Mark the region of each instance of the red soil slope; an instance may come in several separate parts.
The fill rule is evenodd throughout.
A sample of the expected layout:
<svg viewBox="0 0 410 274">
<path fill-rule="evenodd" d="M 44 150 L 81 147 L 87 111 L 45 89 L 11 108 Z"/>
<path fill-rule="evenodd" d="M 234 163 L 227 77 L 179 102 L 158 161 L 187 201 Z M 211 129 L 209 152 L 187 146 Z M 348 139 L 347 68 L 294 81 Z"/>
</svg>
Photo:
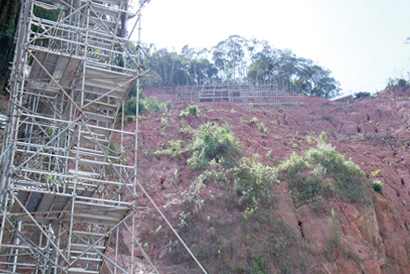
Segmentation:
<svg viewBox="0 0 410 274">
<path fill-rule="evenodd" d="M 243 154 L 250 157 L 254 153 L 261 155 L 260 160 L 269 166 L 275 164 L 263 157 L 272 149 L 271 159 L 283 160 L 294 152 L 299 153 L 313 146 L 306 139 L 307 135 L 317 136 L 323 131 L 327 132 L 327 138 L 337 151 L 358 164 L 371 180 L 378 179 L 384 183 L 383 193 L 372 192 L 374 206 L 360 207 L 337 200 L 331 200 L 325 207 L 326 214 L 317 214 L 306 204 L 293 204 L 291 200 L 284 198 L 278 202 L 278 212 L 290 228 L 315 250 L 324 250 L 330 234 L 331 224 L 330 208 L 333 208 L 341 229 L 341 241 L 344 246 L 349 246 L 357 261 L 342 254 L 335 254 L 331 259 L 323 257 L 319 258 L 320 269 L 311 273 L 410 273 L 410 216 L 409 212 L 410 200 L 410 90 L 398 89 L 394 91 L 384 91 L 376 97 L 359 100 L 346 99 L 334 101 L 309 97 L 300 98 L 300 105 L 259 108 L 253 107 L 251 114 L 248 107 L 225 102 L 197 104 L 200 111 L 200 118 L 189 117 L 182 121 L 179 117 L 179 112 L 187 107 L 183 104 L 177 104 L 175 109 L 165 113 L 147 114 L 140 121 L 139 132 L 139 179 L 170 220 L 174 227 L 178 229 L 182 195 L 188 188 L 198 173 L 187 168 L 183 160 L 165 159 L 158 160 L 152 155 L 156 150 L 160 150 L 170 139 L 181 139 L 189 142 L 190 134 L 178 134 L 180 129 L 189 125 L 197 129 L 201 123 L 212 122 L 230 125 L 233 133 L 243 144 L 242 150 Z M 137 227 L 139 233 L 138 237 L 163 273 L 188 273 L 185 265 L 173 266 L 167 255 L 170 248 L 169 239 L 173 237 L 171 232 L 153 209 L 147 198 L 142 195 L 137 204 L 143 207 Z M 247 123 L 254 117 L 264 123 L 269 133 L 262 133 L 255 124 Z M 160 224 L 164 233 L 155 233 Z M 371 175 L 380 170 L 374 179 Z M 286 192 L 286 184 L 282 190 Z"/>
</svg>

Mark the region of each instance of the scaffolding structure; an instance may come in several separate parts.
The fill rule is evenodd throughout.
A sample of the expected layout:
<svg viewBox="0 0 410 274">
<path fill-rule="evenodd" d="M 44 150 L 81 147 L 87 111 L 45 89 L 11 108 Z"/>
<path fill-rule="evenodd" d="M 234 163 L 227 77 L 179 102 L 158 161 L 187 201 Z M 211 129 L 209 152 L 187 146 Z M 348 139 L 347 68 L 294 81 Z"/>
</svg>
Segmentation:
<svg viewBox="0 0 410 274">
<path fill-rule="evenodd" d="M 126 22 L 132 16 L 140 18 L 141 0 L 137 12 L 130 12 L 128 0 L 22 0 L 16 40 L 16 48 L 9 87 L 10 96 L 7 125 L 4 130 L 4 138 L 0 153 L 0 202 L 1 208 L 0 255 L 0 273 L 84 273 L 88 274 L 107 273 L 133 273 L 134 244 L 138 244 L 133 231 L 136 191 L 136 164 L 137 130 L 132 132 L 124 130 L 124 122 L 115 124 L 122 114 L 125 99 L 137 79 L 145 75 L 138 63 L 138 42 L 132 42 L 126 36 Z M 121 234 L 129 233 L 132 239 L 129 260 L 120 259 L 120 253 L 126 246 L 120 242 Z"/>
<path fill-rule="evenodd" d="M 202 86 L 184 87 L 176 87 L 179 94 L 184 100 L 188 100 L 200 102 L 209 102 L 226 101 L 243 105 L 249 105 L 262 106 L 280 104 L 289 104 L 297 102 L 297 94 L 299 93 L 297 87 L 290 85 L 285 85 L 279 81 L 269 85 L 259 86 L 250 84 L 248 85 L 239 85 L 226 83 L 206 84 Z"/>
</svg>

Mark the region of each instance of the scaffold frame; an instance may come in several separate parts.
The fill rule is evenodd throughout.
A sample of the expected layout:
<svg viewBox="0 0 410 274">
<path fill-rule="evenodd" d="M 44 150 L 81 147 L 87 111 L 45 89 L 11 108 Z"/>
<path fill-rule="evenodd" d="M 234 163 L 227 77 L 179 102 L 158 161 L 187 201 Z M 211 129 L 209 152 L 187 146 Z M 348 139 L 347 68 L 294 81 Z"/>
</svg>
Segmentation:
<svg viewBox="0 0 410 274">
<path fill-rule="evenodd" d="M 138 117 L 135 131 L 127 131 L 124 126 L 124 106 L 127 96 L 133 85 L 146 75 L 139 63 L 139 41 L 132 41 L 127 37 L 126 23 L 129 18 L 137 16 L 139 25 L 143 1 L 139 1 L 137 12 L 131 12 L 128 0 L 22 0 L 16 40 L 16 49 L 8 88 L 10 95 L 8 114 L 0 154 L 0 200 L 1 208 L 0 253 L 0 273 L 114 273 L 134 273 L 134 250 L 138 244 L 134 233 L 137 191 L 137 163 Z M 125 246 L 119 239 L 127 233 L 131 235 L 131 248 L 130 263 L 126 264 L 120 258 L 120 249 Z M 55 14 L 57 18 L 51 18 L 47 14 Z"/>
<path fill-rule="evenodd" d="M 298 94 L 300 93 L 297 87 L 292 85 L 286 85 L 283 81 L 277 80 L 268 85 L 239 84 L 221 83 L 215 83 L 205 84 L 201 86 L 177 86 L 176 89 L 178 92 L 176 100 L 181 99 L 194 102 L 212 102 L 225 101 L 243 105 L 250 105 L 263 107 L 281 104 L 290 104 L 297 103 Z"/>
</svg>

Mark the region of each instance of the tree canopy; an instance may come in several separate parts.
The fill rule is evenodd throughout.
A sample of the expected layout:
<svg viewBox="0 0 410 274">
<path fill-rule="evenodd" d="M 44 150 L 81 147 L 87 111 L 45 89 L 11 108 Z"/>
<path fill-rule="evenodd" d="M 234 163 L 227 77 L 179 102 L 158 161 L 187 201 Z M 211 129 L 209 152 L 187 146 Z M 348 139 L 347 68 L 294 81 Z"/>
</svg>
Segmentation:
<svg viewBox="0 0 410 274">
<path fill-rule="evenodd" d="M 16 31 L 17 25 L 18 13 L 20 5 L 20 1 L 14 0 L 0 0 L 1 5 L 0 14 L 0 92 L 3 93 L 10 72 L 9 69 L 10 63 L 13 59 L 14 45 L 14 36 Z"/>
<path fill-rule="evenodd" d="M 301 94 L 309 96 L 316 96 L 324 98 L 331 98 L 337 96 L 340 90 L 339 84 L 331 75 L 331 71 L 315 64 L 312 60 L 298 57 L 290 50 L 283 50 L 275 48 L 266 41 L 262 41 L 255 39 L 247 39 L 236 34 L 220 42 L 209 50 L 205 48 L 200 50 L 193 49 L 187 45 L 183 47 L 180 53 L 171 52 L 166 49 L 156 49 L 154 45 L 145 46 L 146 55 L 143 62 L 145 66 L 155 72 L 154 78 L 144 81 L 146 85 L 166 86 L 173 85 L 200 85 L 218 82 L 228 82 L 234 84 L 273 85 L 277 80 L 287 85 L 295 85 Z"/>
</svg>

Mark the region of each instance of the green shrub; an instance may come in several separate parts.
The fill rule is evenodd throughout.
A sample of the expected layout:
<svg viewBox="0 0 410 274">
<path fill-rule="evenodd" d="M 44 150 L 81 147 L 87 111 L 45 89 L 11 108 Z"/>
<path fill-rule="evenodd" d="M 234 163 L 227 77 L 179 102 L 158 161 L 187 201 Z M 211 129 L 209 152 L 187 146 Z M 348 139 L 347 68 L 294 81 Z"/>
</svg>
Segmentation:
<svg viewBox="0 0 410 274">
<path fill-rule="evenodd" d="M 341 241 L 341 233 L 339 225 L 337 221 L 335 213 L 333 207 L 331 210 L 331 221 L 330 230 L 331 236 L 327 244 L 326 251 L 325 250 L 328 259 L 332 261 L 336 260 L 335 259 L 335 252 L 339 251 L 343 249 Z"/>
<path fill-rule="evenodd" d="M 292 180 L 296 179 L 300 177 L 302 172 L 307 169 L 308 165 L 306 161 L 301 157 L 294 152 L 293 151 L 292 155 L 278 166 L 278 171 L 281 179 Z"/>
<path fill-rule="evenodd" d="M 135 115 L 128 115 L 127 114 L 126 119 L 127 122 L 131 122 L 135 121 Z"/>
<path fill-rule="evenodd" d="M 258 120 L 256 117 L 254 117 L 248 122 L 251 124 L 257 124 Z"/>
<path fill-rule="evenodd" d="M 271 158 L 272 150 L 270 150 L 266 153 L 265 157 L 266 159 L 272 162 L 275 162 L 275 159 Z"/>
<path fill-rule="evenodd" d="M 296 201 L 308 199 L 315 197 L 318 193 L 332 195 L 335 193 L 339 194 L 342 199 L 348 202 L 367 203 L 370 201 L 369 191 L 366 182 L 366 177 L 363 171 L 354 163 L 350 160 L 346 160 L 343 155 L 339 154 L 330 144 L 328 144 L 320 140 L 316 148 L 312 148 L 306 151 L 303 156 L 299 156 L 295 153 L 289 158 L 278 166 L 279 178 L 288 181 L 294 198 Z M 326 175 L 335 179 L 337 184 L 335 189 L 331 186 L 323 182 Z M 310 171 L 311 176 L 307 176 L 307 171 Z"/>
<path fill-rule="evenodd" d="M 372 177 L 375 177 L 383 170 L 379 169 L 371 172 Z"/>
<path fill-rule="evenodd" d="M 319 136 L 318 141 L 317 139 L 318 144 L 319 142 L 326 143 L 327 143 L 327 133 L 324 131 L 323 130 Z"/>
<path fill-rule="evenodd" d="M 160 125 L 161 123 L 161 128 L 165 128 L 164 129 L 168 127 L 169 126 L 169 122 L 168 122 L 167 118 L 161 117 L 161 121 Z"/>
<path fill-rule="evenodd" d="M 338 189 L 340 192 L 343 199 L 349 202 L 365 203 L 369 201 L 369 194 L 366 185 L 366 177 L 364 172 L 354 163 L 350 160 L 346 160 L 344 156 L 340 154 L 329 144 L 319 143 L 316 148 L 311 148 L 305 153 L 307 162 L 311 165 L 315 166 L 319 165 L 323 168 L 325 168 L 327 173 L 336 180 Z"/>
<path fill-rule="evenodd" d="M 144 110 L 148 110 L 149 113 L 154 113 L 160 111 L 164 111 L 168 110 L 172 108 L 172 106 L 169 101 L 166 103 L 162 103 L 157 101 L 159 100 L 155 97 L 153 96 L 146 99 L 142 99 L 140 100 L 142 107 L 141 111 Z"/>
<path fill-rule="evenodd" d="M 182 119 L 185 119 L 188 114 L 189 113 L 183 110 L 179 113 L 181 114 L 178 116 Z"/>
<path fill-rule="evenodd" d="M 199 111 L 198 106 L 196 105 L 188 105 L 188 107 L 180 112 L 180 117 L 184 119 L 185 118 L 189 115 L 194 115 L 192 116 L 198 117 Z"/>
<path fill-rule="evenodd" d="M 354 94 L 355 98 L 356 99 L 363 98 L 367 98 L 371 96 L 371 93 L 369 92 L 358 92 Z"/>
<path fill-rule="evenodd" d="M 155 150 L 154 155 L 159 161 L 161 156 L 166 156 L 171 158 L 172 159 L 181 157 L 181 153 L 184 142 L 181 140 L 169 140 L 168 143 L 169 147 L 166 149 L 160 151 L 156 151 Z"/>
<path fill-rule="evenodd" d="M 391 77 L 388 81 L 387 88 L 394 90 L 395 89 L 399 87 L 409 87 L 409 82 L 402 78 L 397 78 L 393 79 Z"/>
<path fill-rule="evenodd" d="M 293 198 L 296 202 L 302 200 L 310 199 L 315 197 L 317 193 L 321 192 L 322 186 L 322 181 L 320 176 L 311 176 L 311 177 L 304 175 L 305 172 L 312 168 L 312 165 L 302 157 L 293 152 L 293 153 L 287 160 L 283 162 L 277 167 L 279 178 L 280 179 L 288 181 L 291 192 Z"/>
<path fill-rule="evenodd" d="M 259 130 L 263 133 L 266 133 L 267 135 L 268 131 L 263 122 L 261 122 L 258 126 Z"/>
<path fill-rule="evenodd" d="M 316 165 L 320 164 L 322 167 L 326 168 L 327 171 L 331 172 L 335 171 L 341 165 L 345 158 L 337 152 L 333 148 L 330 144 L 322 143 L 318 143 L 317 147 L 309 149 L 305 154 L 308 163 L 313 164 L 311 165 Z"/>
<path fill-rule="evenodd" d="M 196 105 L 189 105 L 188 108 L 188 112 L 192 115 L 196 117 L 198 116 L 199 112 L 198 106 Z"/>
<path fill-rule="evenodd" d="M 233 168 L 234 188 L 234 192 L 238 195 L 239 199 L 238 201 L 243 210 L 248 207 L 252 207 L 255 208 L 260 203 L 265 204 L 271 199 L 271 188 L 272 184 L 275 180 L 275 173 L 273 168 L 263 164 L 258 161 L 259 155 L 255 154 L 252 159 L 245 157 L 241 158 L 239 166 Z"/>
<path fill-rule="evenodd" d="M 187 161 L 189 167 L 194 169 L 203 167 L 207 165 L 208 161 L 214 159 L 218 162 L 222 157 L 229 155 L 226 159 L 230 159 L 239 152 L 239 143 L 232 134 L 229 127 L 221 127 L 215 123 L 208 123 L 199 127 L 197 132 L 194 133 L 194 137 L 188 147 L 188 149 L 193 151 L 192 155 Z"/>
<path fill-rule="evenodd" d="M 383 190 L 384 185 L 383 184 L 381 181 L 377 180 L 373 181 L 373 184 L 372 184 L 374 191 L 381 193 Z"/>
<path fill-rule="evenodd" d="M 153 113 L 161 111 L 165 111 L 169 110 L 173 108 L 171 102 L 169 101 L 165 103 L 158 102 L 157 98 L 153 96 L 148 98 L 141 96 L 139 100 L 139 108 L 138 106 L 139 115 L 142 111 L 146 110 L 150 113 Z M 133 96 L 126 105 L 124 109 L 126 117 L 127 116 L 132 115 L 136 115 L 136 101 L 137 97 Z"/>
</svg>

